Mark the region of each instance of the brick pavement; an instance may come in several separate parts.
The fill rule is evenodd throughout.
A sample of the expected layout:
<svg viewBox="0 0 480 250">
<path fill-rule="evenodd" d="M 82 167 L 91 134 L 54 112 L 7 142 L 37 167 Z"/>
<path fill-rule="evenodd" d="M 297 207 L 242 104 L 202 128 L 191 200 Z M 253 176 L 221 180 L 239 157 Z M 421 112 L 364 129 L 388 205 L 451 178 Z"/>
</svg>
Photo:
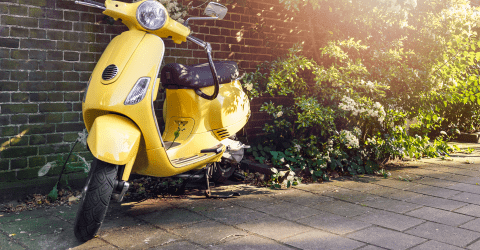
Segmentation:
<svg viewBox="0 0 480 250">
<path fill-rule="evenodd" d="M 480 151 L 473 154 L 456 153 L 452 155 L 451 160 L 431 159 L 403 162 L 403 167 L 391 169 L 392 176 L 386 179 L 379 176 L 368 176 L 339 179 L 320 184 L 306 184 L 287 190 L 274 190 L 243 185 L 220 186 L 216 191 L 239 191 L 243 196 L 225 200 L 207 200 L 201 197 L 191 197 L 187 199 L 160 199 L 120 204 L 113 202 L 97 238 L 82 244 L 76 241 L 73 232 L 73 223 L 77 206 L 30 211 L 17 214 L 0 214 L 0 249 L 180 249 L 382 249 L 480 249 Z M 473 147 L 480 148 L 477 144 L 461 144 Z"/>
</svg>

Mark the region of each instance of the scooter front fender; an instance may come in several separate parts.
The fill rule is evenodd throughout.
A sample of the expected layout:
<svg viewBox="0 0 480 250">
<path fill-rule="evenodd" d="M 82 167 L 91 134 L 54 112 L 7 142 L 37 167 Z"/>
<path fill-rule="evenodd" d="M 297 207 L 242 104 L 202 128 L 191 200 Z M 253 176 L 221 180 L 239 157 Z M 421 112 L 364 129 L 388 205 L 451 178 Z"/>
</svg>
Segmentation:
<svg viewBox="0 0 480 250">
<path fill-rule="evenodd" d="M 100 160 L 117 165 L 132 165 L 138 152 L 138 150 L 141 138 L 141 132 L 137 125 L 129 119 L 115 114 L 108 114 L 96 118 L 92 126 L 89 134 L 87 140 L 88 145 L 94 157 Z"/>
</svg>

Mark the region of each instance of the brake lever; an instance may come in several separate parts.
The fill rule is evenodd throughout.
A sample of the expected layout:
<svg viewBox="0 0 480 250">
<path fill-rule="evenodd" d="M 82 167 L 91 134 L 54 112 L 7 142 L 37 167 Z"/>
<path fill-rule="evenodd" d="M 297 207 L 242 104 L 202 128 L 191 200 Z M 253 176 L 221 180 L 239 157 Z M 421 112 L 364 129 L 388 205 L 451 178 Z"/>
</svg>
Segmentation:
<svg viewBox="0 0 480 250">
<path fill-rule="evenodd" d="M 90 0 L 86 0 L 78 1 L 79 0 L 75 1 L 75 4 L 83 5 L 85 6 L 97 8 L 104 10 L 106 10 L 106 6 L 103 4 L 98 3 Z"/>
</svg>

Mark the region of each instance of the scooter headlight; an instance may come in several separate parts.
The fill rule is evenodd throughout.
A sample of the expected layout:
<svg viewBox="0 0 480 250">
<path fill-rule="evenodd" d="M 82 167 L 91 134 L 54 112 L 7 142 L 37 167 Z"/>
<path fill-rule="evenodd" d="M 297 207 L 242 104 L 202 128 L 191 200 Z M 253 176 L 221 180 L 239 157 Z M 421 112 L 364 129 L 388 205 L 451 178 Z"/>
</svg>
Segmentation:
<svg viewBox="0 0 480 250">
<path fill-rule="evenodd" d="M 141 77 L 137 82 L 132 89 L 128 95 L 124 103 L 126 105 L 133 105 L 138 103 L 143 100 L 147 92 L 149 86 L 150 78 L 148 77 Z"/>
<path fill-rule="evenodd" d="M 136 16 L 138 21 L 143 28 L 150 30 L 155 30 L 159 29 L 163 27 L 167 19 L 167 13 L 165 8 L 162 4 L 157 1 L 144 1 L 137 9 Z"/>
</svg>

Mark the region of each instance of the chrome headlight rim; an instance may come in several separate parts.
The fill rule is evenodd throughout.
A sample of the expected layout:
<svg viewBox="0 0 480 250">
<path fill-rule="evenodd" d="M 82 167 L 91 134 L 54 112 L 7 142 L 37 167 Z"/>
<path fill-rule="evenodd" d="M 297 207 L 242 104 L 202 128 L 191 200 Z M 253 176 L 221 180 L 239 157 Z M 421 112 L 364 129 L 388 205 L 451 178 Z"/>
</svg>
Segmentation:
<svg viewBox="0 0 480 250">
<path fill-rule="evenodd" d="M 157 30 L 163 27 L 165 24 L 167 20 L 168 14 L 165 8 L 162 4 L 157 1 L 145 1 L 138 6 L 136 13 L 136 18 L 138 23 L 144 28 L 148 30 Z M 159 22 L 152 25 L 149 25 L 144 19 L 142 15 L 144 15 L 148 13 L 152 14 L 152 9 L 148 12 L 145 10 L 150 7 L 151 8 L 155 8 L 155 10 L 160 16 L 161 17 L 156 16 L 155 18 L 157 18 Z M 150 19 L 153 20 L 155 19 Z"/>
</svg>

